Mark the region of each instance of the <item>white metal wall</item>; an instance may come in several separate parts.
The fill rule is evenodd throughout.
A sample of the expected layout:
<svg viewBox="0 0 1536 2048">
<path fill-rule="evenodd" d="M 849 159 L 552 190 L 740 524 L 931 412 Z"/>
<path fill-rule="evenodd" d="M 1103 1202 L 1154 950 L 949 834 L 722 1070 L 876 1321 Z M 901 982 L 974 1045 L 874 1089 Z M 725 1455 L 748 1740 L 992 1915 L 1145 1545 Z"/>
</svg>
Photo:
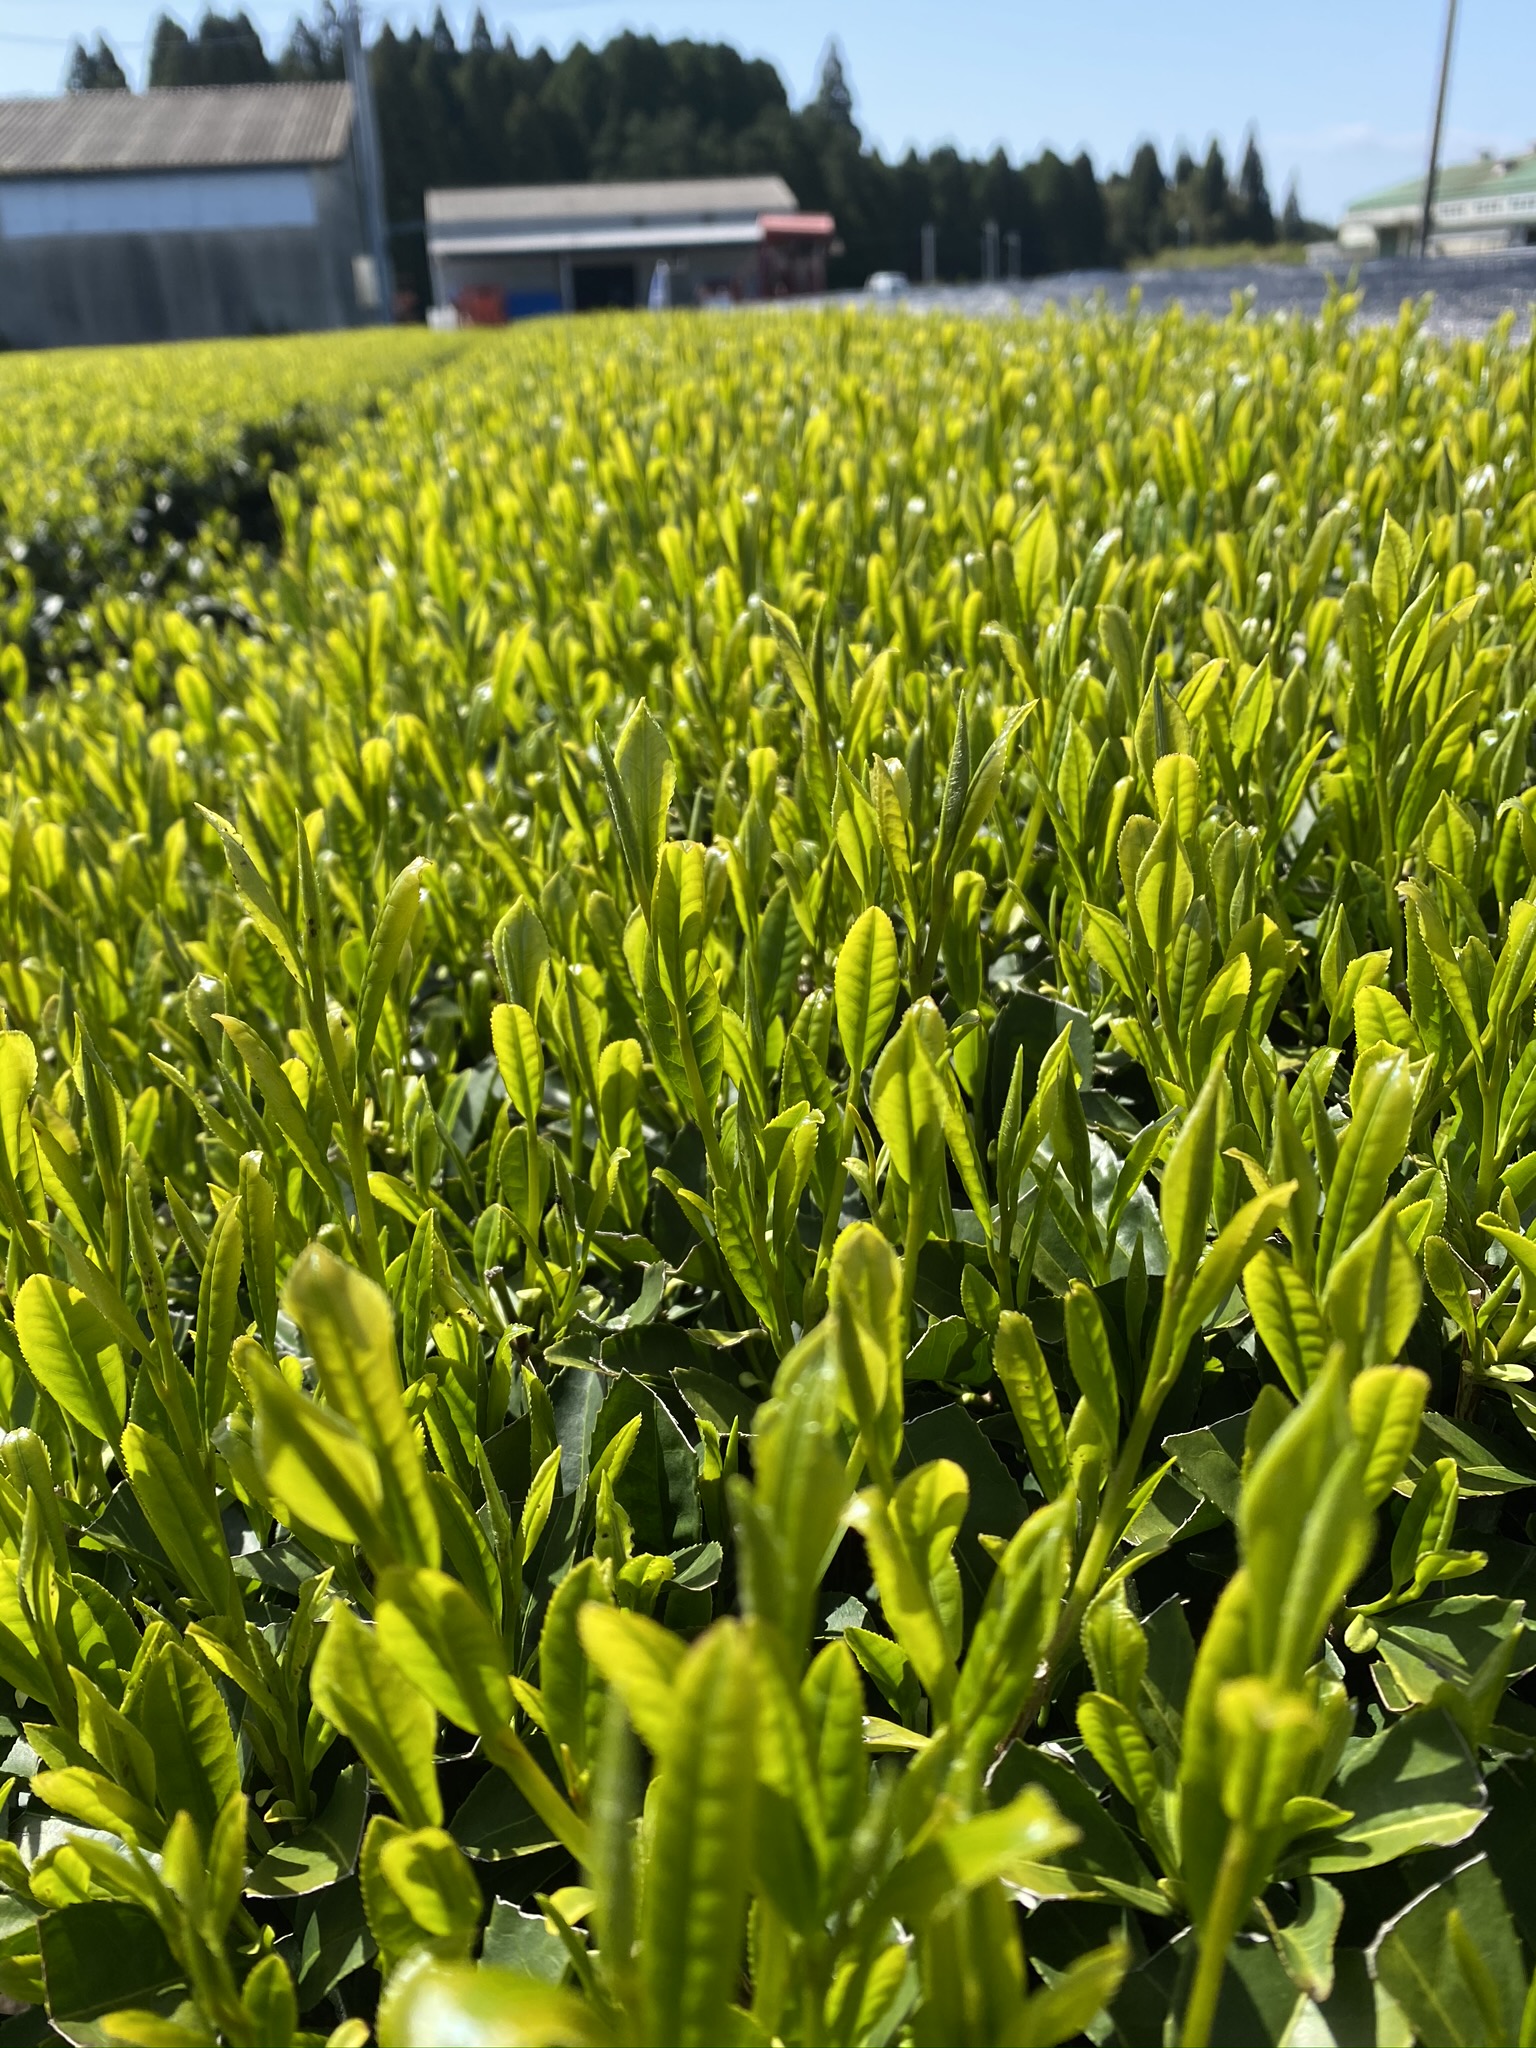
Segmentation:
<svg viewBox="0 0 1536 2048">
<path fill-rule="evenodd" d="M 314 227 L 319 217 L 310 173 L 305 169 L 258 169 L 220 172 L 95 175 L 0 180 L 0 237 L 15 240 L 49 237 Z"/>
</svg>

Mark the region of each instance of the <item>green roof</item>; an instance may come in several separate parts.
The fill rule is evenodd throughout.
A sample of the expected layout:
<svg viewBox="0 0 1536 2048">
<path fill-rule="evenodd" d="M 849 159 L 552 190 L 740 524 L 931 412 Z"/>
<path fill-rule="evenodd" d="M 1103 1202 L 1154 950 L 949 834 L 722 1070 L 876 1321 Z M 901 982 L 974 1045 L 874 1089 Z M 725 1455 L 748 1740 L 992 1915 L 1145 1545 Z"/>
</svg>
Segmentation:
<svg viewBox="0 0 1536 2048">
<path fill-rule="evenodd" d="M 1442 166 L 1438 175 L 1435 196 L 1436 204 L 1447 201 L 1536 190 L 1536 150 L 1515 159 L 1483 159 L 1471 164 Z M 1352 202 L 1347 212 L 1354 213 L 1408 206 L 1422 206 L 1425 182 L 1422 176 L 1396 184 Z"/>
</svg>

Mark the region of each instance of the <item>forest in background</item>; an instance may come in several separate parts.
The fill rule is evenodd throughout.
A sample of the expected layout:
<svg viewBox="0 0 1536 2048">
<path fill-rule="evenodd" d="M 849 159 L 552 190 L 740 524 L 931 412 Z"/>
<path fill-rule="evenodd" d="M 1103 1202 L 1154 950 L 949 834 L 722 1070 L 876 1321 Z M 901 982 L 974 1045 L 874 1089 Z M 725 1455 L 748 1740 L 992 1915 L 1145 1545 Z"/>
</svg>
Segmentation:
<svg viewBox="0 0 1536 2048">
<path fill-rule="evenodd" d="M 1201 161 L 1183 149 L 1166 169 L 1150 141 L 1138 146 L 1127 170 L 1101 177 L 1086 152 L 1067 161 L 1048 148 L 1032 161 L 1014 163 L 1003 150 L 972 159 L 947 146 L 888 161 L 860 135 L 851 83 L 836 45 L 829 45 L 815 96 L 796 109 L 775 66 L 722 45 L 621 33 L 599 49 L 578 42 L 562 57 L 494 38 L 481 12 L 462 47 L 439 8 L 430 26 L 399 34 L 386 24 L 368 50 L 383 150 L 394 258 L 399 282 L 421 302 L 427 297 L 422 194 L 435 187 L 776 173 L 788 182 L 802 206 L 834 214 L 840 239 L 828 273 L 833 285 L 853 285 L 880 268 L 919 274 L 922 228 L 933 224 L 939 277 L 962 281 L 983 275 L 986 223 L 995 223 L 1004 262 L 1024 276 L 1136 263 L 1169 246 L 1293 242 L 1323 231 L 1303 219 L 1293 189 L 1276 215 L 1257 142 L 1250 133 L 1235 176 L 1215 139 Z M 329 0 L 311 18 L 297 22 L 284 48 L 270 53 L 247 15 L 206 13 L 192 32 L 163 14 L 152 31 L 145 83 L 152 88 L 341 78 L 342 29 Z M 128 81 L 109 44 L 75 47 L 66 79 L 71 91 L 127 89 Z"/>
</svg>

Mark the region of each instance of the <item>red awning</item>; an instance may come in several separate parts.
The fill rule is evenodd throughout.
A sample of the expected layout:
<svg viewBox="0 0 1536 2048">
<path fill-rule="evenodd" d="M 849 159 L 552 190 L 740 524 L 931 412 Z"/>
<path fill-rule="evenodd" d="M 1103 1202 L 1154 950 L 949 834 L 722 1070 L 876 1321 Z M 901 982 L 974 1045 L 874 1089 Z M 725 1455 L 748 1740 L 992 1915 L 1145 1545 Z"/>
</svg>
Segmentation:
<svg viewBox="0 0 1536 2048">
<path fill-rule="evenodd" d="M 835 232 L 835 220 L 829 213 L 803 213 L 763 214 L 758 217 L 758 228 L 767 237 L 830 238 Z"/>
</svg>

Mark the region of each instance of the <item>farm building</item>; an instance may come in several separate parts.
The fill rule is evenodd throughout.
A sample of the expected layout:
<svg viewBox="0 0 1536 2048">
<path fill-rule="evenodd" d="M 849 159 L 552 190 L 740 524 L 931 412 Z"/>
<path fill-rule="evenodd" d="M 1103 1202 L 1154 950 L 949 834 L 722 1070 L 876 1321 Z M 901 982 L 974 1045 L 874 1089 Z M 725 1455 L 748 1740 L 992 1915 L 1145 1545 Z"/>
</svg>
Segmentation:
<svg viewBox="0 0 1536 2048">
<path fill-rule="evenodd" d="M 342 82 L 148 91 L 97 91 L 50 99 L 0 100 L 0 336 L 12 347 L 41 347 L 299 331 L 354 325 L 376 316 L 379 294 L 368 234 L 350 87 Z"/>
<path fill-rule="evenodd" d="M 1483 255 L 1536 243 L 1536 151 L 1513 157 L 1484 156 L 1477 163 L 1443 167 L 1436 180 L 1428 254 L 1434 255 Z M 1425 181 L 1420 176 L 1357 201 L 1349 207 L 1339 228 L 1339 248 L 1353 254 L 1395 256 L 1415 251 L 1422 221 Z"/>
<path fill-rule="evenodd" d="M 835 230 L 831 215 L 800 212 L 791 189 L 776 176 L 429 191 L 426 196 L 427 245 L 436 303 L 475 323 L 539 313 L 788 296 L 825 288 L 825 260 Z"/>
</svg>

